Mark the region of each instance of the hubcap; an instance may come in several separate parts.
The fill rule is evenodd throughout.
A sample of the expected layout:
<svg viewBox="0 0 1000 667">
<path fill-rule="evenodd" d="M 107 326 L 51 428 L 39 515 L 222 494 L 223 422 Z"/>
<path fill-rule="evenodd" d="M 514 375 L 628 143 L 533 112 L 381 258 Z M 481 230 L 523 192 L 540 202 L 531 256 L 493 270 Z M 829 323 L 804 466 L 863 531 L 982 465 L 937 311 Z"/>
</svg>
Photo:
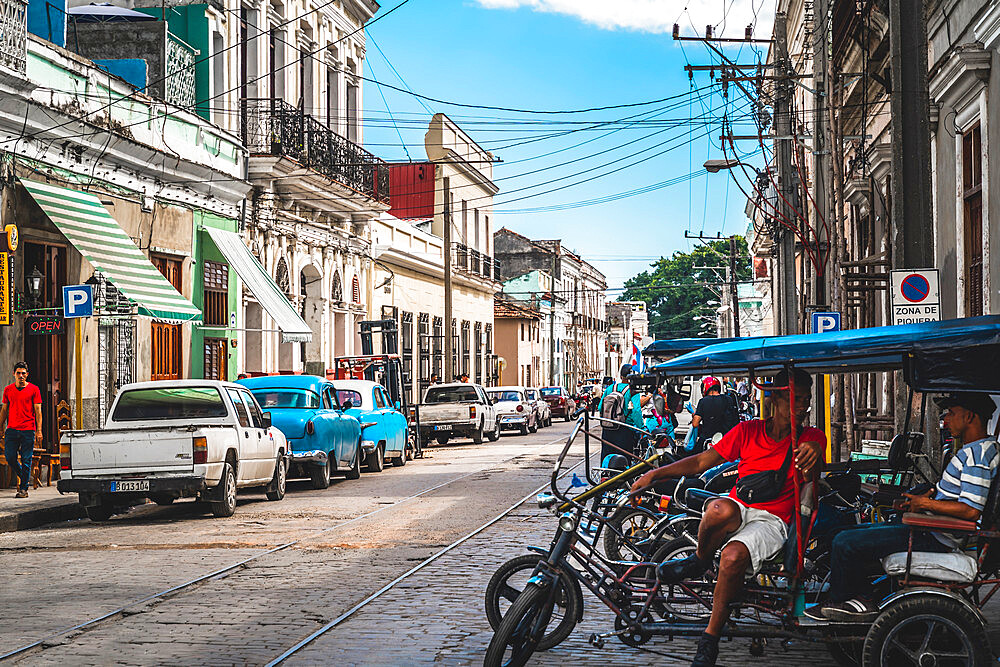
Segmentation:
<svg viewBox="0 0 1000 667">
<path fill-rule="evenodd" d="M 236 486 L 234 477 L 231 472 L 228 477 L 227 499 L 228 506 L 235 507 L 236 503 Z"/>
</svg>

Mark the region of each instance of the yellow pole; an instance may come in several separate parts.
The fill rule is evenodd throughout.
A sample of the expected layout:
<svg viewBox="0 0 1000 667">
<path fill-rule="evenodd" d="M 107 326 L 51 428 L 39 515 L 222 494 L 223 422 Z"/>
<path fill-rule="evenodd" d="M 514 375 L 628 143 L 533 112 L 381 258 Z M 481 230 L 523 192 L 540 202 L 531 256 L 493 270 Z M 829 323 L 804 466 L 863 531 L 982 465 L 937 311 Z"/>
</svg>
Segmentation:
<svg viewBox="0 0 1000 667">
<path fill-rule="evenodd" d="M 823 411 L 824 417 L 824 426 L 827 443 L 826 453 L 825 462 L 831 462 L 832 448 L 832 432 L 831 409 L 831 379 L 830 375 L 823 375 L 824 391 L 823 390 L 824 403 Z"/>
<path fill-rule="evenodd" d="M 75 332 L 75 388 L 76 398 L 75 402 L 76 422 L 76 429 L 83 429 L 82 416 L 82 389 L 83 385 L 82 378 L 82 326 L 83 318 L 77 318 L 74 326 Z"/>
</svg>

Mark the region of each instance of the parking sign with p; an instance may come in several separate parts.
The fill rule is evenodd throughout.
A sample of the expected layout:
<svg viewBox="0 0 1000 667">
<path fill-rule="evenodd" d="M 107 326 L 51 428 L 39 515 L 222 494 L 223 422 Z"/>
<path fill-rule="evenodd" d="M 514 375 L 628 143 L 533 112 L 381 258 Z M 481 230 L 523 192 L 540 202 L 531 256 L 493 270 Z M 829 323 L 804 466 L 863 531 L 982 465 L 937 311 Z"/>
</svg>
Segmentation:
<svg viewBox="0 0 1000 667">
<path fill-rule="evenodd" d="M 72 318 L 89 317 L 93 315 L 93 286 L 85 284 L 83 285 L 63 286 L 63 300 L 64 318 Z"/>
<path fill-rule="evenodd" d="M 841 330 L 841 314 L 838 312 L 817 312 L 812 314 L 812 333 L 821 333 L 839 331 Z"/>
</svg>

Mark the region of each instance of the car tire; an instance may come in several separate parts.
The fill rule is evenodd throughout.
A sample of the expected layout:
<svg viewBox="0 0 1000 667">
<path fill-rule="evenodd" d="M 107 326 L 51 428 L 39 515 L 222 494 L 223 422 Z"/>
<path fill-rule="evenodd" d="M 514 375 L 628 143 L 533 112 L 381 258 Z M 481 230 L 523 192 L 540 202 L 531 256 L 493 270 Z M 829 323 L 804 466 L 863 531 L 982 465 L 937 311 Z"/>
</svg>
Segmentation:
<svg viewBox="0 0 1000 667">
<path fill-rule="evenodd" d="M 488 433 L 487 437 L 490 442 L 495 442 L 499 440 L 501 433 L 499 422 L 496 422 L 494 430 Z"/>
<path fill-rule="evenodd" d="M 346 472 L 346 479 L 351 480 L 356 480 L 360 478 L 361 474 L 361 460 L 362 452 L 360 440 L 358 440 L 357 449 L 351 468 Z"/>
<path fill-rule="evenodd" d="M 223 467 L 222 474 L 219 482 L 221 495 L 221 499 L 209 503 L 211 512 L 215 517 L 220 518 L 231 517 L 235 513 L 236 505 L 236 477 L 234 469 L 230 463 L 226 462 Z"/>
<path fill-rule="evenodd" d="M 327 462 L 323 465 L 319 465 L 313 464 L 309 466 L 309 474 L 313 488 L 319 490 L 325 489 L 329 487 L 331 482 L 331 457 L 333 453 L 332 450 L 328 456 Z"/>
<path fill-rule="evenodd" d="M 370 473 L 378 473 L 384 471 L 384 450 L 382 444 L 378 444 L 375 448 L 366 458 L 365 472 Z"/>
<path fill-rule="evenodd" d="M 449 440 L 448 436 L 437 435 L 435 439 L 438 445 L 445 445 L 447 444 Z"/>
<path fill-rule="evenodd" d="M 537 416 L 536 419 L 528 425 L 528 431 L 531 433 L 536 433 L 539 427 L 538 422 Z"/>
<path fill-rule="evenodd" d="M 409 457 L 408 452 L 408 446 L 404 444 L 404 448 L 398 457 L 391 459 L 391 464 L 395 467 L 401 467 L 405 466 Z"/>
<path fill-rule="evenodd" d="M 484 435 L 484 424 L 480 424 L 476 431 L 472 435 L 472 439 L 475 445 L 482 444 Z"/>
<path fill-rule="evenodd" d="M 266 488 L 266 498 L 270 501 L 278 501 L 283 499 L 285 495 L 287 486 L 287 464 L 283 455 L 279 455 L 275 464 L 274 474 L 271 482 Z"/>
<path fill-rule="evenodd" d="M 521 435 L 528 435 L 529 431 L 529 428 L 527 424 L 526 424 L 519 427 L 519 431 Z"/>
<path fill-rule="evenodd" d="M 176 498 L 175 496 L 165 493 L 157 493 L 149 495 L 149 500 L 156 504 L 160 506 L 167 506 L 172 504 Z"/>
<path fill-rule="evenodd" d="M 94 522 L 103 522 L 109 520 L 113 513 L 113 507 L 104 500 L 102 500 L 99 504 L 85 507 L 85 511 L 89 519 Z"/>
</svg>

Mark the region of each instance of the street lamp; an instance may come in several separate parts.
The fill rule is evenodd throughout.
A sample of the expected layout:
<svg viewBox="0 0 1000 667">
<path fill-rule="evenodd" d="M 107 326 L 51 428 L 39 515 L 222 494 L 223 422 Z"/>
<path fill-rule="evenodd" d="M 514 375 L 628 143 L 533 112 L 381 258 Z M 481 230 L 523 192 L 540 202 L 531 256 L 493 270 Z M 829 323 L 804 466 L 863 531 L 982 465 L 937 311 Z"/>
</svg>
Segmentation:
<svg viewBox="0 0 1000 667">
<path fill-rule="evenodd" d="M 44 276 L 39 271 L 36 264 L 31 273 L 27 276 L 28 290 L 33 306 L 37 307 L 37 303 L 41 292 L 41 282 Z"/>
<path fill-rule="evenodd" d="M 736 159 L 728 159 L 709 159 L 704 162 L 703 167 L 710 173 L 717 173 L 720 171 L 730 169 L 745 164 Z"/>
</svg>

